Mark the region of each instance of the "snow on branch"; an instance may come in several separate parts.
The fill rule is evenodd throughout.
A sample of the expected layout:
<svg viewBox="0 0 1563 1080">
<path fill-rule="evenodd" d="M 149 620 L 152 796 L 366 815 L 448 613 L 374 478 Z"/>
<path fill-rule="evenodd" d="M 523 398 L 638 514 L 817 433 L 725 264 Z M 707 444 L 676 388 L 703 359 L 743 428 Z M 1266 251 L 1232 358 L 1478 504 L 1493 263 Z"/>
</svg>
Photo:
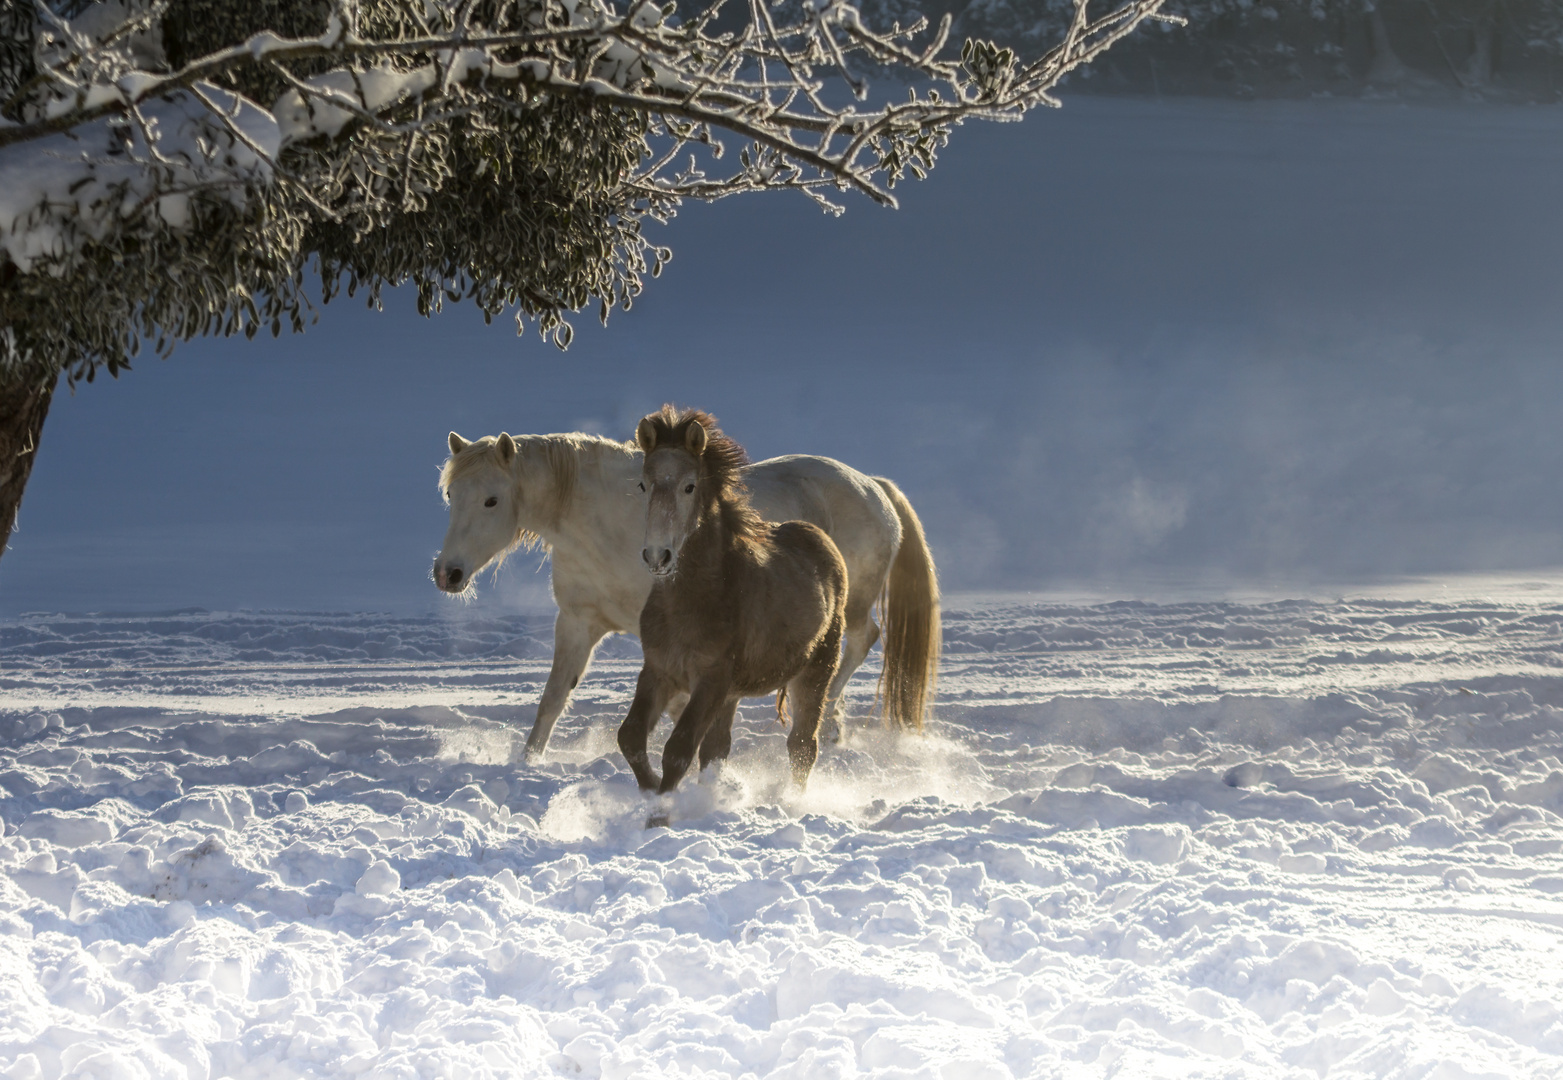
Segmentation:
<svg viewBox="0 0 1563 1080">
<path fill-rule="evenodd" d="M 571 311 L 627 309 L 671 256 L 644 228 L 673 216 L 681 202 L 763 190 L 798 190 L 837 213 L 836 193 L 853 190 L 886 205 L 901 178 L 926 175 L 953 127 L 969 119 L 1012 120 L 1054 99 L 1059 82 L 1148 19 L 1166 19 L 1159 0 L 1075 0 L 1071 22 L 1050 51 L 1028 62 L 986 40 L 951 46 L 948 20 L 871 30 L 849 0 L 717 0 L 701 12 L 681 11 L 671 0 L 410 0 L 0 0 L 0 373 L 64 371 L 73 379 L 125 369 L 146 343 L 161 353 L 196 335 L 296 331 L 316 316 L 316 302 L 360 290 L 377 307 L 386 288 L 411 287 L 421 314 L 467 299 L 488 319 L 507 313 L 566 347 Z"/>
<path fill-rule="evenodd" d="M 1095 15 L 1079 0 L 1069 30 L 1053 49 L 1029 64 L 986 42 L 968 41 L 957 60 L 946 56 L 947 19 L 931 32 L 924 22 L 875 33 L 847 0 L 801 0 L 783 19 L 762 0 L 750 0 L 748 22 L 739 30 L 715 31 L 722 3 L 680 22 L 673 6 L 638 0 L 622 13 L 606 0 L 545 0 L 529 5 L 460 2 L 420 5 L 432 13 L 413 34 L 375 35 L 361 29 L 357 2 L 336 0 L 323 33 L 303 38 L 262 32 L 232 46 L 169 65 L 162 42 L 163 1 L 101 0 L 72 20 L 38 0 L 37 73 L 0 104 L 0 249 L 25 273 L 43 251 L 58 250 L 69 227 L 100 233 L 114 215 L 155 203 L 168 226 L 180 226 L 179 199 L 195 188 L 222 188 L 231 195 L 290 178 L 284 161 L 295 144 L 333 141 L 357 125 L 405 141 L 502 98 L 508 106 L 538 94 L 589 98 L 647 117 L 649 129 L 643 162 L 621 178 L 628 189 L 666 198 L 713 199 L 744 191 L 795 187 L 821 198 L 830 189 L 852 189 L 892 206 L 891 187 L 907 173 L 924 175 L 951 127 L 967 119 L 1012 120 L 1037 105 L 1053 105 L 1058 82 L 1160 11 L 1163 0 L 1128 0 Z M 259 67 L 275 75 L 285 89 L 269 106 L 220 87 Z M 904 101 L 871 104 L 865 71 L 914 88 Z M 716 166 L 733 136 L 743 144 L 735 166 Z"/>
</svg>

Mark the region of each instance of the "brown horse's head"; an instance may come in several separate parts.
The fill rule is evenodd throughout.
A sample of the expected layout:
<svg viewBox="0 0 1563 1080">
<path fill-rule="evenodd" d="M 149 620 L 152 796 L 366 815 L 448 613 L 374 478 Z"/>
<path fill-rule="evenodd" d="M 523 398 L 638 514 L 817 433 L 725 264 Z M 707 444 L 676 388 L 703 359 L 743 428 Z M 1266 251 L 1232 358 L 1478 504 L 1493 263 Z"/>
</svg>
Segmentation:
<svg viewBox="0 0 1563 1080">
<path fill-rule="evenodd" d="M 708 510 L 731 506 L 745 521 L 750 515 L 739 472 L 748 462 L 743 448 L 719 429 L 715 418 L 699 410 L 681 411 L 667 405 L 640 420 L 635 437 L 644 454 L 642 488 L 649 492 L 647 525 L 642 557 L 651 573 L 660 578 L 675 572 L 680 550 Z"/>
</svg>

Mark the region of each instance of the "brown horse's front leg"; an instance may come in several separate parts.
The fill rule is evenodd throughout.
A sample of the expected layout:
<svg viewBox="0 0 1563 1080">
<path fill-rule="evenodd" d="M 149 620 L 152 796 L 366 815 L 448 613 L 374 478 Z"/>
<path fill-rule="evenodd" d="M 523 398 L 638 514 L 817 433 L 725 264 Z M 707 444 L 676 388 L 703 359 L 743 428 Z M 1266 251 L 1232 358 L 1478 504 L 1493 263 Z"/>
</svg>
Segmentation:
<svg viewBox="0 0 1563 1080">
<path fill-rule="evenodd" d="M 628 713 L 618 732 L 618 744 L 642 791 L 656 789 L 660 780 L 650 766 L 647 749 L 649 736 L 661 715 L 669 695 L 666 680 L 644 665 L 638 678 L 636 692 Z"/>
<path fill-rule="evenodd" d="M 733 738 L 732 732 L 738 701 L 730 698 L 724 709 L 715 716 L 699 745 L 699 765 L 702 771 L 716 760 L 724 760 L 730 755 Z"/>
<path fill-rule="evenodd" d="M 674 789 L 688 770 L 712 724 L 722 716 L 724 711 L 736 708 L 736 700 L 729 701 L 727 679 L 708 677 L 701 680 L 694 688 L 689 702 L 680 716 L 664 748 L 662 757 L 663 777 L 659 792 L 666 793 Z"/>
</svg>

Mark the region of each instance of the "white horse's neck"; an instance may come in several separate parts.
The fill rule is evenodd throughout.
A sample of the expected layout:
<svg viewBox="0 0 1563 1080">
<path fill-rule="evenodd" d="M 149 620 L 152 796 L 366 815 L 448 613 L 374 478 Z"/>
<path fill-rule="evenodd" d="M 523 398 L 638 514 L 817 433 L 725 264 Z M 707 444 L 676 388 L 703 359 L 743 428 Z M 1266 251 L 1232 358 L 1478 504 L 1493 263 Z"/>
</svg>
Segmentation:
<svg viewBox="0 0 1563 1080">
<path fill-rule="evenodd" d="M 641 478 L 641 454 L 631 446 L 588 435 L 535 436 L 521 442 L 512 472 L 518 488 L 519 528 L 542 539 L 550 549 L 552 590 L 562 616 L 568 614 L 596 628 L 598 632 L 637 632 L 639 613 L 652 582 L 638 555 L 644 543 L 645 503 L 637 485 Z"/>
<path fill-rule="evenodd" d="M 579 546 L 606 528 L 616 532 L 617 527 L 643 513 L 636 485 L 640 478 L 640 453 L 629 445 L 594 436 L 575 433 L 518 437 L 518 451 L 511 470 L 515 482 L 520 528 L 543 539 L 549 545 Z"/>
</svg>

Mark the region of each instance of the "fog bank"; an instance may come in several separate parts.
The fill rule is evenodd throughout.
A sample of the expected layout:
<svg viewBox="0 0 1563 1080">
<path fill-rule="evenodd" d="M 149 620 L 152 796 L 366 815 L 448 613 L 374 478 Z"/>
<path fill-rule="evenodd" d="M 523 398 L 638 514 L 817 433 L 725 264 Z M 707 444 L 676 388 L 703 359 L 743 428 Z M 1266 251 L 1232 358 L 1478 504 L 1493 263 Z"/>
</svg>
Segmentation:
<svg viewBox="0 0 1563 1080">
<path fill-rule="evenodd" d="M 442 603 L 426 576 L 446 523 L 433 486 L 446 434 L 594 429 L 626 438 L 640 414 L 668 399 L 713 410 L 756 458 L 791 451 L 827 453 L 900 482 L 924 516 L 947 586 L 970 589 L 1049 588 L 1086 581 L 1132 593 L 1146 580 L 1317 581 L 1563 565 L 1562 429 L 1559 172 L 1563 118 L 1555 109 L 1074 99 L 1019 126 L 962 128 L 929 181 L 899 189 L 899 213 L 854 201 L 842 219 L 828 219 L 803 198 L 762 197 L 691 207 L 665 231 L 676 260 L 634 308 L 601 329 L 587 316 L 568 355 L 459 306 L 423 321 L 405 300 L 383 315 L 339 302 L 304 336 L 265 342 L 197 342 L 121 378 L 58 395 L 11 548 L 0 563 L 0 611 L 205 608 L 422 609 Z M 541 603 L 541 579 L 518 559 L 481 604 Z"/>
</svg>

